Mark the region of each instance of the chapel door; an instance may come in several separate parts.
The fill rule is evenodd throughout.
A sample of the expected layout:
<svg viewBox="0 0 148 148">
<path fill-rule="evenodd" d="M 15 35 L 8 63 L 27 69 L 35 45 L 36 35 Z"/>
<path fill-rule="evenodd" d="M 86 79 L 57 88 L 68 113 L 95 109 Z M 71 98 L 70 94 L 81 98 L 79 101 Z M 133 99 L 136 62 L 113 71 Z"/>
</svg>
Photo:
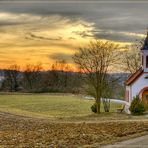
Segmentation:
<svg viewBox="0 0 148 148">
<path fill-rule="evenodd" d="M 144 91 L 143 94 L 142 99 L 146 108 L 147 111 L 148 109 L 148 90 Z"/>
</svg>

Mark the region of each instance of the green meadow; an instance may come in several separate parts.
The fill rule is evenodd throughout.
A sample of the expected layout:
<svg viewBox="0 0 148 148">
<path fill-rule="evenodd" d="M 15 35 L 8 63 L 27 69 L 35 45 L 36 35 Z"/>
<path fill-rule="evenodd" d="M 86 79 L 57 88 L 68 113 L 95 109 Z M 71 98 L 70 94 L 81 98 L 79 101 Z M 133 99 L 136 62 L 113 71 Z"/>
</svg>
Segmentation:
<svg viewBox="0 0 148 148">
<path fill-rule="evenodd" d="M 0 111 L 5 112 L 11 113 L 19 115 L 34 117 L 73 117 L 88 116 L 92 114 L 93 114 L 90 109 L 91 106 L 94 102 L 94 100 L 88 100 L 83 97 L 85 96 L 71 95 L 59 95 L 39 94 L 13 94 L 10 95 L 0 95 Z M 119 105 L 111 103 L 111 112 L 114 112 L 116 108 L 120 107 L 119 106 Z M 102 106 L 101 109 L 103 113 L 103 106 Z"/>
</svg>

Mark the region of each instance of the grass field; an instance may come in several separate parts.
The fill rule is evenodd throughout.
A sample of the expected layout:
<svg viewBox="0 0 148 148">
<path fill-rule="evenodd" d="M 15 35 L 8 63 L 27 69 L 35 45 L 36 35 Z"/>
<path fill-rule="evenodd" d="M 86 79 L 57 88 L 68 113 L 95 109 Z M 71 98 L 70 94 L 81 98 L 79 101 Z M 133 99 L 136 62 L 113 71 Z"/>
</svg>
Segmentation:
<svg viewBox="0 0 148 148">
<path fill-rule="evenodd" d="M 38 94 L 22 95 L 16 94 L 18 95 L 0 95 L 0 111 L 9 112 L 16 114 L 29 116 L 44 117 L 71 117 L 86 116 L 92 114 L 91 110 L 90 109 L 91 105 L 95 102 L 92 100 L 85 100 L 82 96 L 66 95 L 58 95 Z M 115 104 L 111 104 L 111 111 L 113 112 L 120 105 Z M 101 107 L 102 112 L 103 111 L 103 107 Z"/>
</svg>

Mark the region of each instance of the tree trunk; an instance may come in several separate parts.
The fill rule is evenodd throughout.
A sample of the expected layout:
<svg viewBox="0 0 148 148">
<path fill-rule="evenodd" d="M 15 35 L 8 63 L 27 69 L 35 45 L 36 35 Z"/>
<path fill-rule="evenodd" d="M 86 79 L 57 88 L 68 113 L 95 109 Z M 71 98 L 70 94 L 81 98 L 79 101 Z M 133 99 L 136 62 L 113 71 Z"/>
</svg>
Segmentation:
<svg viewBox="0 0 148 148">
<path fill-rule="evenodd" d="M 99 96 L 101 96 L 99 92 L 98 87 L 96 89 L 96 104 L 97 110 L 97 114 L 100 114 L 101 110 L 100 112 L 101 102 L 101 97 Z"/>
<path fill-rule="evenodd" d="M 110 110 L 110 99 L 105 99 L 104 97 L 103 102 L 104 110 L 105 112 L 109 112 Z"/>
<path fill-rule="evenodd" d="M 100 112 L 101 102 L 101 101 L 100 97 L 97 96 L 96 101 L 97 113 L 98 114 L 100 114 L 101 110 Z"/>
</svg>

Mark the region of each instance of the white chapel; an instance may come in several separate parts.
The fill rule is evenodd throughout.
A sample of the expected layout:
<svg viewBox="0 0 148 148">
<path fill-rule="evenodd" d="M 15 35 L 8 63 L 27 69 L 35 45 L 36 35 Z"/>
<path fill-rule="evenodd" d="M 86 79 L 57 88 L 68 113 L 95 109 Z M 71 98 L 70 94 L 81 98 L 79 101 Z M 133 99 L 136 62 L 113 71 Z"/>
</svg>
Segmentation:
<svg viewBox="0 0 148 148">
<path fill-rule="evenodd" d="M 144 44 L 141 50 L 142 54 L 142 65 L 140 69 L 129 77 L 126 82 L 126 96 L 125 98 L 128 104 L 130 105 L 133 99 L 137 94 L 141 100 L 142 99 L 148 111 L 148 32 L 145 40 L 144 43 Z"/>
</svg>

